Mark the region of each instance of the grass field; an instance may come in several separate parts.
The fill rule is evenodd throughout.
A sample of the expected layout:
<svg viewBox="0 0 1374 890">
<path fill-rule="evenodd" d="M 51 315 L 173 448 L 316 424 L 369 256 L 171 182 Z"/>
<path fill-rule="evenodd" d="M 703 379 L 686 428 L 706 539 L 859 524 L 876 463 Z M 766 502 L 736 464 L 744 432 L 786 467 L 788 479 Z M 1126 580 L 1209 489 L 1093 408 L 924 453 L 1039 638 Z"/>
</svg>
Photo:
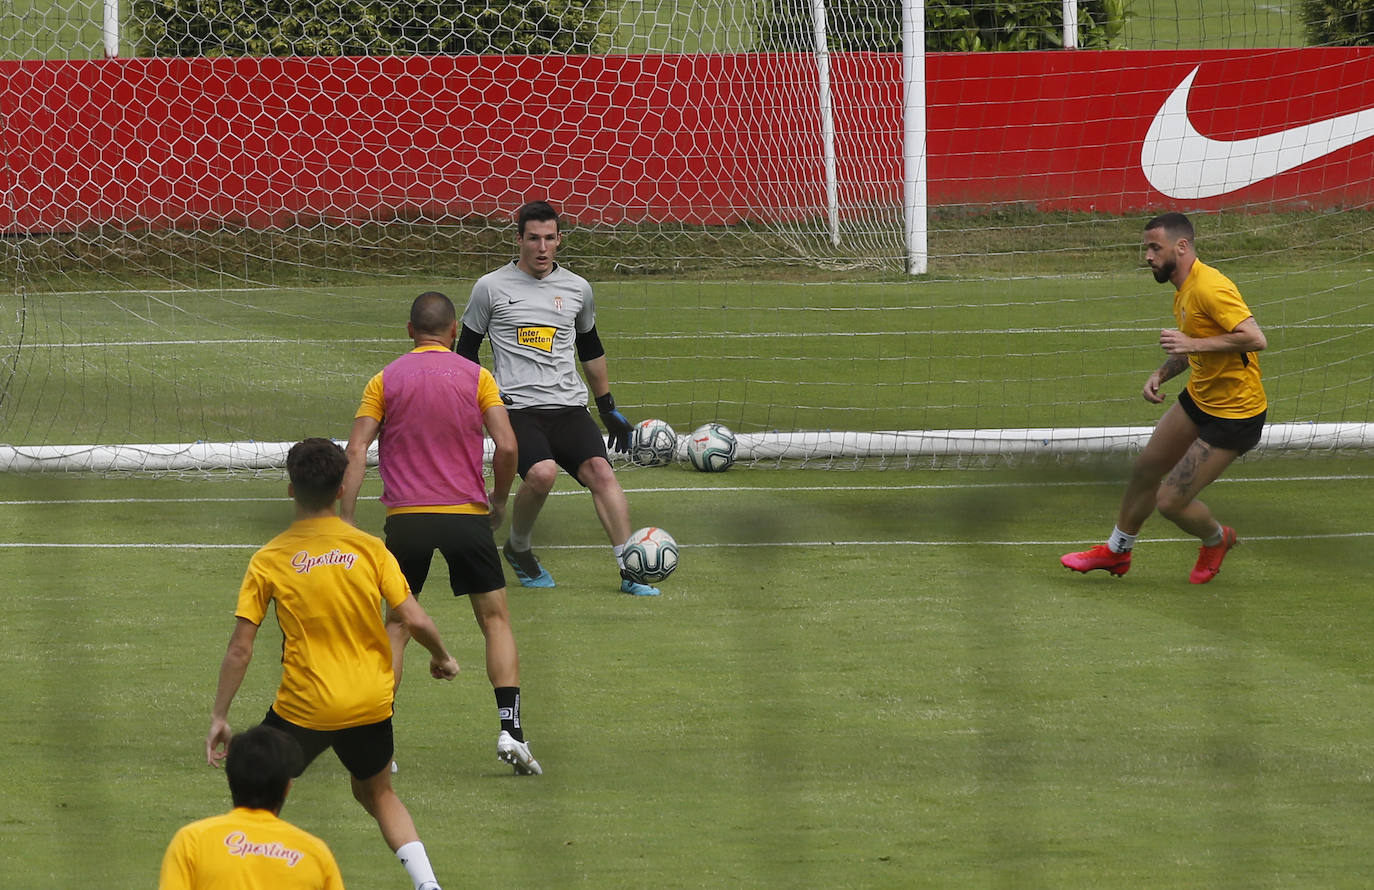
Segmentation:
<svg viewBox="0 0 1374 890">
<path fill-rule="evenodd" d="M 1158 331 L 1168 320 L 1170 293 L 1134 265 L 1134 250 L 1123 249 L 1101 273 L 1076 277 L 882 283 L 717 282 L 616 279 L 597 283 L 598 326 L 607 343 L 617 400 L 641 417 L 660 416 L 682 434 L 707 421 L 721 421 L 739 432 L 810 430 L 924 430 L 1149 425 L 1159 412 L 1138 396 L 1140 384 L 1159 362 Z M 441 279 L 347 287 L 133 290 L 54 293 L 32 286 L 25 302 L 24 345 L 6 409 L 5 443 L 15 445 L 213 441 L 294 441 L 310 434 L 346 438 L 351 413 L 368 378 L 406 347 L 403 320 L 411 298 L 437 286 L 462 304 L 471 282 Z M 1207 241 L 1202 254 L 1235 276 L 1272 344 L 1262 358 L 1273 422 L 1319 422 L 1362 419 L 1370 398 L 1370 368 L 1352 357 L 1374 354 L 1374 310 L 1361 296 L 1369 275 L 1358 263 L 1299 273 L 1227 256 Z"/>
<path fill-rule="evenodd" d="M 517 780 L 493 756 L 496 716 L 469 607 L 446 596 L 440 568 L 424 597 L 466 670 L 452 685 L 411 670 L 397 709 L 398 782 L 447 888 L 1359 888 L 1374 874 L 1374 732 L 1369 722 L 1371 611 L 1367 608 L 1374 456 L 1247 458 L 1205 497 L 1245 542 L 1210 586 L 1185 583 L 1197 544 L 1155 518 L 1125 579 L 1067 574 L 1056 556 L 1101 540 L 1111 525 L 1128 457 L 968 469 L 831 472 L 741 467 L 715 477 L 676 467 L 623 473 L 636 522 L 666 526 L 682 544 L 683 564 L 654 601 L 621 596 L 587 497 L 564 479 L 535 536 L 558 589 L 511 592 L 529 736 L 547 775 Z M 1169 296 L 1134 263 L 1140 221 L 1035 216 L 979 230 L 976 222 L 935 220 L 936 273 L 924 280 L 725 269 L 726 281 L 595 273 L 618 399 L 638 417 L 664 415 L 682 432 L 709 419 L 741 429 L 920 429 L 1149 424 L 1159 413 L 1136 394 L 1159 355 L 1151 337 L 1167 318 Z M 271 471 L 221 479 L 0 474 L 0 572 L 10 593 L 0 631 L 4 783 L 0 883 L 5 889 L 152 887 L 165 843 L 181 824 L 228 808 L 224 775 L 203 765 L 203 736 L 239 581 L 250 554 L 289 520 L 284 481 Z M 7 445 L 343 436 L 365 379 L 402 348 L 403 306 L 419 289 L 440 286 L 461 301 L 482 259 L 421 243 L 421 257 L 386 255 L 367 270 L 321 263 L 284 233 L 224 234 L 231 247 L 155 234 L 91 261 L 54 237 L 50 266 L 24 282 L 24 350 L 0 418 Z M 1263 360 L 1275 421 L 1366 419 L 1372 388 L 1367 213 L 1264 218 L 1233 214 L 1205 220 L 1201 251 L 1230 265 L 1271 340 Z M 284 814 L 331 844 L 351 888 L 406 887 L 405 876 L 327 755 L 297 784 Z M 1206 2 L 1187 8 L 1141 0 L 1126 35 L 1132 49 L 1298 46 L 1293 8 Z M 98 57 L 98 6 L 59 17 L 44 0 L 17 0 L 0 20 L 0 57 Z M 279 632 L 269 620 L 231 719 L 249 727 L 272 700 Z M 648 0 L 639 5 L 666 24 L 631 50 L 720 48 L 702 22 Z M 369 499 L 359 521 L 380 532 L 381 508 Z M 178 265 L 189 256 L 208 281 L 185 281 Z M 1012 249 L 989 239 L 1020 229 Z"/>
<path fill-rule="evenodd" d="M 1288 0 L 1207 0 L 1194 4 L 1179 3 L 1175 0 L 1132 0 L 1127 25 L 1122 35 L 1126 49 L 1235 49 L 1281 47 L 1299 47 L 1307 45 L 1299 3 Z"/>
<path fill-rule="evenodd" d="M 1123 461 L 1018 470 L 824 473 L 739 469 L 714 477 L 675 467 L 624 473 L 635 519 L 668 527 L 683 545 L 683 564 L 655 601 L 620 596 L 588 502 L 564 480 L 535 538 L 560 587 L 511 593 L 522 657 L 527 729 L 546 776 L 517 780 L 494 758 L 495 713 L 469 608 L 442 594 L 442 573 L 423 597 L 466 669 L 451 686 L 409 675 L 397 710 L 399 783 L 446 886 L 636 888 L 795 887 L 1363 887 L 1374 867 L 1368 641 L 1374 626 L 1367 607 L 1374 459 L 1248 459 L 1209 491 L 1208 500 L 1245 540 L 1210 586 L 1186 583 L 1196 545 L 1154 519 L 1124 580 L 1068 574 L 1056 555 L 1100 539 L 1111 526 Z M 228 808 L 223 775 L 203 765 L 202 737 L 245 560 L 289 517 L 281 479 L 163 479 L 0 476 L 0 573 L 14 581 L 0 633 L 7 782 L 0 794 L 6 837 L 0 858 L 6 888 L 151 886 L 164 845 L 181 823 Z M 405 887 L 405 876 L 327 755 L 297 784 L 284 814 L 331 843 L 350 887 Z M 277 675 L 275 625 L 269 621 L 230 719 L 240 729 L 256 721 L 270 700 Z M 380 506 L 366 501 L 359 521 L 379 530 Z"/>
<path fill-rule="evenodd" d="M 512 593 L 528 732 L 547 775 L 518 781 L 494 758 L 495 714 L 471 612 L 432 584 L 424 596 L 467 671 L 450 686 L 411 671 L 397 708 L 399 782 L 446 886 L 542 888 L 892 887 L 1362 887 L 1374 866 L 1367 592 L 1374 457 L 1260 455 L 1241 462 L 1206 497 L 1245 542 L 1210 586 L 1186 584 L 1197 544 L 1155 519 L 1125 580 L 1069 575 L 1056 556 L 1103 539 L 1113 520 L 1127 457 L 976 469 L 830 472 L 740 467 L 715 477 L 677 467 L 625 471 L 635 523 L 666 526 L 683 546 L 683 564 L 656 601 L 622 597 L 589 502 L 564 479 L 535 536 L 559 588 Z M 227 808 L 223 775 L 203 765 L 202 737 L 246 559 L 289 519 L 279 471 L 236 476 L 179 478 L 0 475 L 0 576 L 13 580 L 0 636 L 6 765 L 4 887 L 150 887 L 166 842 L 180 824 Z M 660 413 L 680 430 L 721 418 L 743 429 L 964 427 L 1151 423 L 1159 412 L 1138 397 L 1170 299 L 1136 264 L 1137 220 L 1082 224 L 1081 274 L 1004 275 L 997 263 L 1056 262 L 1033 252 L 1040 230 L 1011 258 L 969 239 L 994 271 L 981 280 L 721 281 L 595 276 L 618 399 L 637 418 Z M 461 277 L 269 287 L 134 287 L 118 274 L 78 290 L 64 274 L 27 282 L 24 363 L 8 392 L 6 440 L 13 443 L 184 441 L 200 438 L 343 436 L 365 379 L 400 350 L 404 308 L 420 287 L 467 293 Z M 1339 214 L 1339 232 L 1294 229 L 1327 219 L 1208 219 L 1202 255 L 1225 258 L 1268 334 L 1266 381 L 1276 421 L 1366 418 L 1373 330 L 1362 247 L 1331 249 L 1364 229 L 1358 214 Z M 328 758 L 299 782 L 285 814 L 332 844 L 350 887 L 404 887 L 406 878 Z M 269 621 L 231 720 L 241 729 L 260 719 L 277 681 L 275 626 Z M 360 521 L 380 532 L 381 508 L 368 500 Z"/>
</svg>

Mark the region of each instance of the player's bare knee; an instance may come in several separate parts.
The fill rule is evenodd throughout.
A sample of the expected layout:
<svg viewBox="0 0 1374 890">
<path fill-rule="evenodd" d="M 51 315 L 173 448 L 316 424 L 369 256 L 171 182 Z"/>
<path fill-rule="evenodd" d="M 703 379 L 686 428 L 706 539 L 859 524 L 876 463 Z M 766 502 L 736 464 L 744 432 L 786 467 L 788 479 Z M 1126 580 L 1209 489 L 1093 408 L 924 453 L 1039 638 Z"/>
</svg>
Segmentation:
<svg viewBox="0 0 1374 890">
<path fill-rule="evenodd" d="M 1187 497 L 1166 488 L 1161 488 L 1158 492 L 1156 498 L 1156 507 L 1159 513 L 1167 519 L 1174 520 L 1181 516 L 1192 501 L 1192 497 Z"/>
<path fill-rule="evenodd" d="M 513 632 L 509 620 L 503 615 L 489 615 L 479 618 L 478 622 L 479 628 L 485 640 L 498 640 L 513 639 Z"/>
<path fill-rule="evenodd" d="M 618 488 L 619 484 L 614 471 L 609 462 L 598 457 L 586 461 L 581 468 L 580 475 L 581 480 L 591 491 L 613 490 Z"/>
<path fill-rule="evenodd" d="M 374 789 L 367 783 L 358 780 L 354 778 L 351 783 L 353 795 L 356 801 L 370 814 L 375 815 L 377 796 Z"/>
<path fill-rule="evenodd" d="M 1173 466 L 1149 459 L 1142 455 L 1133 464 L 1129 481 L 1131 485 L 1145 488 L 1159 485 Z"/>
<path fill-rule="evenodd" d="M 508 611 L 503 600 L 499 603 L 483 603 L 479 605 L 474 603 L 474 617 L 480 629 L 485 635 L 493 625 L 509 624 Z"/>
<path fill-rule="evenodd" d="M 547 461 L 536 464 L 528 470 L 522 481 L 522 486 L 529 486 L 535 491 L 545 494 L 551 491 L 555 484 L 558 470 L 557 464 L 551 461 Z"/>
</svg>

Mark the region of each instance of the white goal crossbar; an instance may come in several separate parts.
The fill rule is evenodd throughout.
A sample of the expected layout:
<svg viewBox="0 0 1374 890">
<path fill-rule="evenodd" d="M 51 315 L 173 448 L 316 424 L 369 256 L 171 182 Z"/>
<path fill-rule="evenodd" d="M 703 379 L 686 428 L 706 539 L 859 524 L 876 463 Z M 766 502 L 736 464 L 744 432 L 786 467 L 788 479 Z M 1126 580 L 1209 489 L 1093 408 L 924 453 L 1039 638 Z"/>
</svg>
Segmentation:
<svg viewBox="0 0 1374 890">
<path fill-rule="evenodd" d="M 1128 452 L 1143 449 L 1154 427 L 1060 428 L 855 432 L 833 431 L 737 433 L 737 460 L 742 462 L 788 460 L 815 461 L 834 459 L 1008 456 L 1044 456 Z M 0 472 L 66 471 L 71 472 L 262 470 L 283 467 L 291 442 L 249 442 L 18 446 L 0 445 Z M 1374 446 L 1374 423 L 1275 423 L 1264 428 L 1260 450 L 1310 450 L 1367 449 Z M 686 460 L 685 436 L 679 436 L 678 459 Z M 369 462 L 375 464 L 377 453 L 375 443 L 369 453 Z M 489 462 L 493 447 L 488 439 L 484 455 Z"/>
</svg>

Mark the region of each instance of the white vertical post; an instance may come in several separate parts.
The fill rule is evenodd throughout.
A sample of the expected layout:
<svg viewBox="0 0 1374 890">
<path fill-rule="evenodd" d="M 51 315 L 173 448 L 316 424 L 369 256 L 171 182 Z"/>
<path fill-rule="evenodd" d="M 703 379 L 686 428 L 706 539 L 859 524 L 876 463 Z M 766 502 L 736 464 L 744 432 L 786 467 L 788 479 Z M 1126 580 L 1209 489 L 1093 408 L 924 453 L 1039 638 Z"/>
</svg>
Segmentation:
<svg viewBox="0 0 1374 890">
<path fill-rule="evenodd" d="M 928 269 L 928 240 L 926 84 L 924 35 L 924 5 L 922 0 L 903 0 L 903 168 L 904 231 L 907 251 L 906 262 L 908 274 L 925 274 Z"/>
<path fill-rule="evenodd" d="M 1063 10 L 1063 48 L 1068 49 L 1075 49 L 1078 45 L 1078 15 L 1077 0 L 1063 0 L 1062 6 Z"/>
<path fill-rule="evenodd" d="M 823 0 L 812 0 L 814 45 L 818 72 L 818 86 L 827 204 L 831 243 L 836 246 L 840 244 L 839 223 L 839 203 L 832 92 L 830 74 L 826 13 Z"/>
<path fill-rule="evenodd" d="M 119 0 L 103 0 L 103 9 L 102 32 L 105 58 L 117 58 L 119 54 Z"/>
</svg>

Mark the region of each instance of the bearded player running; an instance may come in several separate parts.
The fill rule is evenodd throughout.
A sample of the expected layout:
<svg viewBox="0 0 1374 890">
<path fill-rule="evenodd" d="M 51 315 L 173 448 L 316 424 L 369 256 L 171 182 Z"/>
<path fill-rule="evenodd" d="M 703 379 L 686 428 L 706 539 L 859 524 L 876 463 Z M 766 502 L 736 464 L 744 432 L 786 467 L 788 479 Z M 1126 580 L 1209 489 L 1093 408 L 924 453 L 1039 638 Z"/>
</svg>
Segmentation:
<svg viewBox="0 0 1374 890">
<path fill-rule="evenodd" d="M 1146 224 L 1143 239 L 1146 261 L 1158 282 L 1176 286 L 1173 309 L 1178 328 L 1161 330 L 1159 341 L 1168 358 L 1144 383 L 1143 398 L 1155 404 L 1166 400 L 1161 385 L 1186 370 L 1191 371 L 1186 388 L 1166 411 L 1136 461 L 1121 503 L 1117 523 L 1106 543 L 1061 557 L 1061 564 L 1080 573 L 1100 568 L 1117 577 L 1130 569 L 1133 546 L 1144 523 L 1156 509 L 1181 529 L 1201 539 L 1200 553 L 1188 579 L 1195 584 L 1206 583 L 1218 574 L 1226 554 L 1239 543 L 1234 528 L 1221 525 L 1197 495 L 1236 459 L 1259 443 L 1268 408 L 1256 353 L 1267 348 L 1266 338 L 1235 285 L 1223 274 L 1199 260 L 1194 251 L 1194 227 L 1183 214 L 1174 212 L 1155 217 Z"/>
</svg>

